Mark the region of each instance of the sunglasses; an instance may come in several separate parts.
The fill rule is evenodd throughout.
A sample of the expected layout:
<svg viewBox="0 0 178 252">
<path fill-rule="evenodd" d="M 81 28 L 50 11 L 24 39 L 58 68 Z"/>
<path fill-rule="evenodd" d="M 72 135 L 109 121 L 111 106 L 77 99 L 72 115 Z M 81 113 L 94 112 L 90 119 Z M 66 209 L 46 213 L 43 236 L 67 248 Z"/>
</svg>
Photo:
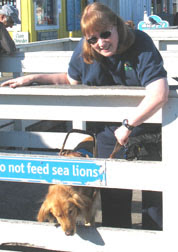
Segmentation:
<svg viewBox="0 0 178 252">
<path fill-rule="evenodd" d="M 109 38 L 111 35 L 111 31 L 104 31 L 106 32 L 102 32 L 99 37 L 99 38 L 98 38 L 94 36 L 88 39 L 87 40 L 88 43 L 93 45 L 97 43 L 98 39 L 100 38 L 105 39 Z"/>
</svg>

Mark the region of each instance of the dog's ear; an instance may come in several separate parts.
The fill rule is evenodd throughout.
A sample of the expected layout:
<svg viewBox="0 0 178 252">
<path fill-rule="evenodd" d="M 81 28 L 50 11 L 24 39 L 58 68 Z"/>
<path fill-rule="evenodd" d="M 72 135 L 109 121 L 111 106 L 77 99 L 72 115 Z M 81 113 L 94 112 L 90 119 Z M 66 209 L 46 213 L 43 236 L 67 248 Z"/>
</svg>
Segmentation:
<svg viewBox="0 0 178 252">
<path fill-rule="evenodd" d="M 74 194 L 73 194 L 71 199 L 69 200 L 73 203 L 81 210 L 87 207 L 91 204 L 91 200 L 87 197 L 88 196 L 82 195 L 76 193 Z"/>
<path fill-rule="evenodd" d="M 44 201 L 43 204 L 42 204 L 37 216 L 37 220 L 40 222 L 42 222 L 46 220 L 49 220 L 50 221 L 52 217 L 52 215 L 51 217 L 50 207 L 47 201 Z"/>
</svg>

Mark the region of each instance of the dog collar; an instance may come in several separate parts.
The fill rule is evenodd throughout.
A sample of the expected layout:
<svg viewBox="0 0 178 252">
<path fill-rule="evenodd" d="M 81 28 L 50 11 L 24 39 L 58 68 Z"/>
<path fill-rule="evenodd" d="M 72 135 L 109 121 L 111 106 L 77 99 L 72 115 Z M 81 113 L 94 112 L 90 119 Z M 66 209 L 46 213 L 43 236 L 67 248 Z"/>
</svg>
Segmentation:
<svg viewBox="0 0 178 252">
<path fill-rule="evenodd" d="M 94 155 L 90 152 L 86 150 L 81 148 L 82 149 L 78 149 L 77 152 L 81 153 L 83 157 L 87 157 L 85 156 L 87 155 L 92 158 L 93 156 Z"/>
</svg>

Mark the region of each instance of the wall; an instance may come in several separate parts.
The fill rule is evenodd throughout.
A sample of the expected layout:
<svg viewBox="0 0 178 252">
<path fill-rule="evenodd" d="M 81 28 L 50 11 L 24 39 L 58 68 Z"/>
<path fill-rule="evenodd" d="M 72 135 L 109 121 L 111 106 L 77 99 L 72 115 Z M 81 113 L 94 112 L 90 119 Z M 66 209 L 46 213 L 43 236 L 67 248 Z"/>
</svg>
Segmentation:
<svg viewBox="0 0 178 252">
<path fill-rule="evenodd" d="M 150 15 L 151 11 L 151 0 L 111 0 L 98 0 L 98 2 L 100 2 L 109 6 L 113 11 L 119 15 L 125 20 L 133 20 L 136 26 L 137 26 L 138 22 L 139 22 L 144 19 L 143 18 L 144 8 L 146 9 L 149 15 Z"/>
</svg>

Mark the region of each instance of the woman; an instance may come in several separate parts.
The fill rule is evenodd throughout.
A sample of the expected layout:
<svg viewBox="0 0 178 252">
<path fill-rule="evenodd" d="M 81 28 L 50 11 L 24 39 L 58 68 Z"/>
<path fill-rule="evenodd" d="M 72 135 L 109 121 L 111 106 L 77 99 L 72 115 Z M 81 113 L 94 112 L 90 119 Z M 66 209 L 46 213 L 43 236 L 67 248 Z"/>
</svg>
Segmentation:
<svg viewBox="0 0 178 252">
<path fill-rule="evenodd" d="M 31 75 L 7 81 L 2 86 L 10 85 L 11 87 L 15 87 L 28 84 L 33 82 L 59 84 L 69 84 L 74 85 L 81 84 L 97 86 L 108 85 L 142 86 L 146 88 L 146 96 L 132 114 L 132 117 L 122 119 L 125 119 L 120 127 L 116 124 L 104 124 L 97 126 L 98 157 L 107 158 L 111 153 L 117 140 L 122 145 L 126 144 L 130 135 L 138 135 L 145 132 L 143 128 L 142 123 L 156 112 L 167 102 L 168 96 L 168 91 L 167 74 L 163 67 L 163 61 L 158 51 L 155 47 L 150 37 L 145 33 L 137 30 L 133 30 L 128 27 L 121 18 L 116 15 L 106 6 L 100 3 L 93 3 L 86 7 L 81 19 L 81 26 L 83 37 L 76 48 L 74 52 L 69 65 L 69 69 L 67 74 L 45 74 Z M 101 192 L 103 216 L 103 226 L 110 226 L 131 227 L 131 199 L 132 195 L 130 190 L 102 189 Z M 118 157 L 122 156 L 119 152 Z"/>
</svg>

